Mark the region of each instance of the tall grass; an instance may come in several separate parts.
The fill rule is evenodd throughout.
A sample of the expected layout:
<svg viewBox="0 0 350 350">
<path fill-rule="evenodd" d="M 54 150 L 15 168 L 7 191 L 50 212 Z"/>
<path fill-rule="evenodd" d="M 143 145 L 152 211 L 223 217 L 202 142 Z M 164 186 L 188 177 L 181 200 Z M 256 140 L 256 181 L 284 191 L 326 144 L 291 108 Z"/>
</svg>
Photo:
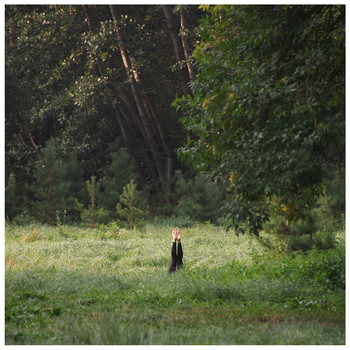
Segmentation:
<svg viewBox="0 0 350 350">
<path fill-rule="evenodd" d="M 239 236 L 210 224 L 201 224 L 183 230 L 184 269 L 171 275 L 166 272 L 170 258 L 172 221 L 156 221 L 139 231 L 121 230 L 117 233 L 107 227 L 96 229 L 84 229 L 80 227 L 8 226 L 6 234 L 6 344 L 300 344 L 344 344 L 344 254 L 340 248 L 322 252 L 315 251 L 309 254 L 284 255 L 268 249 L 252 236 Z"/>
</svg>

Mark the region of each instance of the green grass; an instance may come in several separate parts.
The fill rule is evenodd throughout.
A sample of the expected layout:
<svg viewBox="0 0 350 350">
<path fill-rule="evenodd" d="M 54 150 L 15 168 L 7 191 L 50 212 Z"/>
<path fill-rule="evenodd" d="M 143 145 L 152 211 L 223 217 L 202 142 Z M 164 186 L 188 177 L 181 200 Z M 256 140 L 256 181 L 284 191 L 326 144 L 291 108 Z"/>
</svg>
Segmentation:
<svg viewBox="0 0 350 350">
<path fill-rule="evenodd" d="M 345 344 L 344 252 L 342 247 L 326 251 L 313 251 L 307 254 L 286 255 L 266 248 L 254 237 L 248 235 L 238 237 L 233 233 L 209 224 L 198 225 L 183 230 L 184 268 L 171 276 L 167 272 L 170 256 L 172 221 L 151 222 L 140 232 L 121 230 L 117 233 L 106 228 L 92 229 L 71 226 L 51 227 L 35 225 L 27 226 L 6 226 L 6 344 L 92 344 L 101 345 L 124 344 L 228 344 L 287 344 L 303 345 L 316 344 Z"/>
</svg>

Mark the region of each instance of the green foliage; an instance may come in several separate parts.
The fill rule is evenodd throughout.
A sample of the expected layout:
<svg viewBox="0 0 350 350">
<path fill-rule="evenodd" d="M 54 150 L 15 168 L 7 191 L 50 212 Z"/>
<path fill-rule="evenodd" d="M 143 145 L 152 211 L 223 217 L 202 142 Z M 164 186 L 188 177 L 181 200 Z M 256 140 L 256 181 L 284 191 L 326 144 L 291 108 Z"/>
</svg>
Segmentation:
<svg viewBox="0 0 350 350">
<path fill-rule="evenodd" d="M 325 165 L 341 166 L 344 162 L 345 127 L 344 106 L 345 101 L 344 78 L 344 41 L 345 29 L 344 6 L 212 6 L 207 9 L 208 13 L 199 29 L 201 39 L 194 52 L 199 75 L 193 85 L 194 93 L 193 98 L 180 99 L 174 104 L 183 109 L 182 123 L 190 135 L 186 145 L 180 149 L 181 155 L 200 172 L 205 170 L 219 182 L 226 184 L 232 196 L 227 207 L 234 225 L 241 227 L 247 225 L 256 235 L 270 216 L 270 199 L 276 195 L 280 200 L 279 204 L 288 208 L 287 214 L 290 221 L 308 218 L 306 214 L 312 209 L 322 189 L 321 185 L 325 179 Z"/>
<path fill-rule="evenodd" d="M 174 189 L 177 177 L 177 171 L 174 171 L 172 160 L 168 158 L 166 163 L 166 167 L 164 176 L 161 182 L 163 187 L 167 189 L 165 193 L 158 191 L 159 183 L 154 183 L 146 188 L 146 194 L 151 213 L 155 215 L 165 216 L 169 216 L 174 215 L 174 212 L 177 201 L 176 195 L 176 191 Z"/>
<path fill-rule="evenodd" d="M 57 214 L 67 212 L 67 222 L 79 221 L 81 211 L 88 222 L 94 207 L 82 208 L 89 200 L 81 177 L 88 179 L 95 173 L 101 181 L 101 191 L 96 194 L 95 221 L 104 222 L 105 210 L 113 221 L 116 215 L 114 208 L 126 183 L 136 178 L 124 151 L 114 151 L 126 147 L 144 190 L 152 186 L 150 200 L 156 213 L 173 214 L 174 197 L 170 190 L 174 185 L 174 169 L 183 168 L 175 159 L 174 150 L 183 144 L 185 130 L 189 134 L 188 141 L 181 153 L 200 174 L 205 169 L 212 181 L 226 187 L 226 210 L 237 230 L 243 227 L 256 234 L 275 210 L 291 222 L 307 221 L 322 192 L 327 194 L 324 215 L 319 216 L 331 227 L 344 210 L 344 171 L 340 171 L 337 183 L 330 175 L 332 169 L 342 169 L 344 165 L 344 17 L 345 7 L 338 5 L 306 6 L 201 6 L 186 6 L 189 26 L 185 36 L 197 43 L 193 57 L 198 71 L 198 78 L 192 85 L 194 98 L 178 98 L 178 105 L 184 104 L 183 128 L 179 127 L 176 112 L 170 109 L 170 102 L 180 90 L 180 83 L 174 69 L 175 59 L 161 6 L 118 6 L 118 21 L 125 35 L 125 44 L 132 57 L 136 73 L 141 77 L 140 90 L 148 93 L 143 104 L 149 115 L 152 142 L 160 164 L 156 165 L 150 154 L 149 136 L 142 132 L 145 119 L 139 117 L 128 81 L 128 76 L 117 48 L 115 26 L 105 5 L 82 6 L 40 5 L 31 6 L 7 5 L 5 13 L 6 67 L 6 215 L 22 223 L 31 222 L 34 215 L 43 222 L 54 224 Z M 215 195 L 207 201 L 211 194 L 199 179 L 187 180 L 198 188 L 193 198 L 183 190 L 177 211 L 187 223 L 216 218 L 220 205 L 214 206 Z M 46 140 L 56 139 L 55 154 L 42 154 Z M 54 167 L 55 180 L 49 180 L 47 167 L 50 162 Z M 203 15 L 202 24 L 195 33 L 192 29 Z M 163 142 L 169 147 L 169 153 L 161 150 Z M 10 174 L 15 174 L 16 182 L 10 181 Z M 178 19 L 179 7 L 173 14 Z M 328 182 L 327 190 L 320 185 Z M 279 198 L 272 206 L 272 198 Z M 203 190 L 204 200 L 198 195 Z"/>
<path fill-rule="evenodd" d="M 111 155 L 111 163 L 106 172 L 106 176 L 100 181 L 100 191 L 96 192 L 96 197 L 99 204 L 101 206 L 107 210 L 111 219 L 115 219 L 115 205 L 119 202 L 119 198 L 122 192 L 124 186 L 132 179 L 136 180 L 137 176 L 132 165 L 131 165 L 129 157 L 125 149 L 121 149 Z"/>
<path fill-rule="evenodd" d="M 223 207 L 224 212 L 227 212 L 226 216 L 230 222 L 229 223 L 228 228 L 233 227 L 237 234 L 245 233 L 247 229 L 251 233 L 257 236 L 259 235 L 259 231 L 262 230 L 263 226 L 269 219 L 269 207 L 262 200 L 256 201 L 252 201 L 245 199 L 241 195 L 229 193 Z"/>
<path fill-rule="evenodd" d="M 178 172 L 175 187 L 175 192 L 178 203 L 175 209 L 176 216 L 187 217 L 199 221 L 205 221 L 210 220 L 215 221 L 221 215 L 221 204 L 223 197 L 223 192 L 219 185 L 208 182 L 202 176 L 197 175 L 191 179 L 186 180 L 181 172 Z"/>
<path fill-rule="evenodd" d="M 80 165 L 75 155 L 70 154 L 68 160 L 64 164 L 65 171 L 63 180 L 69 184 L 67 191 L 67 196 L 65 208 L 67 222 L 74 223 L 79 222 L 80 218 L 80 212 L 76 204 L 78 202 L 84 203 L 88 200 L 84 184 L 83 177 L 83 170 Z"/>
<path fill-rule="evenodd" d="M 47 142 L 46 147 L 42 149 L 40 156 L 37 162 L 36 162 L 34 175 L 36 180 L 33 190 L 36 198 L 35 209 L 35 215 L 49 225 L 53 225 L 55 221 L 56 211 L 61 210 L 61 211 L 65 210 L 69 200 L 69 190 L 70 184 L 66 177 L 66 169 L 63 162 L 59 157 L 56 150 L 55 140 L 53 138 Z"/>
<path fill-rule="evenodd" d="M 8 178 L 6 182 L 5 193 L 5 215 L 7 220 L 12 220 L 15 216 L 19 214 L 21 210 L 20 196 L 18 195 L 17 190 L 15 174 L 11 173 Z"/>
<path fill-rule="evenodd" d="M 333 230 L 339 228 L 339 225 L 345 213 L 345 169 L 343 168 L 337 170 L 329 171 L 328 178 L 324 185 L 324 189 L 322 194 L 318 200 L 317 207 L 314 211 L 314 214 L 321 226 L 327 230 Z"/>
<path fill-rule="evenodd" d="M 76 206 L 76 201 L 80 200 L 84 200 L 82 175 L 82 171 L 73 155 L 66 161 L 59 154 L 57 147 L 57 140 L 51 138 L 42 150 L 38 160 L 35 165 L 34 177 L 36 181 L 32 189 L 35 196 L 35 201 L 33 205 L 33 213 L 36 217 L 50 225 L 55 224 L 56 212 L 64 213 L 68 222 L 73 222 L 79 219 L 79 212 Z"/>
<path fill-rule="evenodd" d="M 90 202 L 88 206 L 84 210 L 83 206 L 80 206 L 81 214 L 81 222 L 87 224 L 91 227 L 95 227 L 96 223 L 106 223 L 108 220 L 108 213 L 106 209 L 102 207 L 97 205 L 97 196 L 100 190 L 100 184 L 96 182 L 96 176 L 91 176 L 91 179 L 86 181 L 86 188 L 89 195 Z M 79 207 L 79 202 L 78 205 Z"/>
<path fill-rule="evenodd" d="M 344 211 L 344 198 L 345 194 L 344 181 L 344 176 L 342 171 L 333 171 L 328 174 L 328 179 L 324 185 L 322 194 L 318 197 L 314 208 L 305 213 L 304 219 L 300 219 L 289 222 L 289 218 L 286 212 L 287 208 L 286 206 L 278 210 L 278 204 L 274 203 L 275 210 L 272 213 L 270 222 L 264 227 L 267 232 L 276 234 L 281 241 L 281 245 L 286 244 L 286 250 L 291 251 L 295 251 L 299 250 L 306 251 L 312 249 L 330 249 L 335 248 L 338 244 L 337 237 L 337 232 L 344 229 L 345 222 Z"/>
<path fill-rule="evenodd" d="M 91 227 L 95 227 L 97 223 L 98 224 L 106 224 L 109 220 L 109 213 L 102 207 L 97 206 L 92 209 L 91 203 L 87 208 L 83 208 L 80 215 L 81 219 L 81 223 L 85 226 L 86 225 Z"/>
<path fill-rule="evenodd" d="M 23 226 L 29 225 L 35 223 L 37 220 L 37 218 L 30 214 L 27 210 L 28 209 L 24 209 L 23 211 L 14 218 L 12 222 L 16 225 Z"/>
<path fill-rule="evenodd" d="M 338 288 L 345 289 L 345 256 L 340 250 L 334 249 L 328 250 L 312 250 L 308 255 L 299 254 L 294 257 L 286 257 L 284 262 L 281 267 L 281 273 L 284 275 L 288 275 L 288 278 L 292 280 L 305 278 L 314 280 L 316 283 L 325 285 L 329 288 L 336 289 Z"/>
<path fill-rule="evenodd" d="M 123 187 L 123 191 L 120 197 L 120 202 L 116 206 L 116 210 L 118 217 L 122 220 L 121 223 L 127 227 L 133 229 L 139 228 L 145 225 L 145 221 L 144 221 L 146 214 L 143 208 L 144 206 L 142 197 L 140 191 L 136 190 L 137 186 L 132 179 L 128 184 Z"/>
<path fill-rule="evenodd" d="M 107 5 L 43 5 L 29 6 L 7 5 L 5 17 L 6 43 L 6 172 L 15 174 L 20 193 L 28 197 L 32 194 L 24 193 L 25 185 L 34 182 L 31 175 L 35 158 L 47 140 L 54 136 L 59 140 L 61 149 L 67 160 L 69 154 L 76 153 L 86 179 L 95 174 L 103 181 L 102 191 L 107 196 L 97 200 L 115 217 L 114 208 L 120 194 L 116 192 L 135 176 L 123 178 L 118 185 L 115 180 L 117 175 L 106 172 L 106 166 L 117 149 L 126 148 L 142 185 L 158 183 L 160 174 L 156 171 L 150 150 L 149 138 L 144 131 L 144 120 L 150 124 L 151 138 L 157 152 L 166 144 L 168 149 L 165 155 L 163 149 L 159 156 L 160 168 L 165 169 L 169 158 L 177 164 L 174 149 L 182 143 L 183 131 L 178 124 L 178 117 L 169 105 L 180 86 L 179 77 L 171 68 L 176 61 L 163 13 L 162 7 L 152 5 L 130 6 L 116 5 L 119 15 L 118 21 L 125 34 L 126 46 L 132 58 L 135 71 L 142 79 L 138 89 L 147 92 L 147 98 L 144 102 L 149 118 L 140 118 L 128 80 L 129 72 L 125 70 L 117 43 L 114 23 Z M 189 6 L 186 10 L 188 17 L 188 28 L 191 32 L 199 17 L 196 6 Z M 112 166 L 118 167 L 123 165 L 112 159 Z M 192 38 L 191 33 L 186 36 Z"/>
<path fill-rule="evenodd" d="M 96 183 L 96 176 L 91 176 L 91 179 L 86 181 L 86 187 L 89 194 L 90 201 L 89 208 L 90 213 L 89 216 L 89 222 L 91 227 L 95 227 L 95 213 L 97 205 L 96 202 L 96 194 L 98 191 L 98 186 Z"/>
</svg>

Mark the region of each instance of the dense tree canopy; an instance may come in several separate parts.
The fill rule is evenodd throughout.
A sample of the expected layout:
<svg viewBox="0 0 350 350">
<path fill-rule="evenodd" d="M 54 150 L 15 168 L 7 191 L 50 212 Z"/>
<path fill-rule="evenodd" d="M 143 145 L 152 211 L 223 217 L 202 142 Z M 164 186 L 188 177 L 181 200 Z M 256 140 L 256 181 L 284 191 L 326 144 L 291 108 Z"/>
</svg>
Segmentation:
<svg viewBox="0 0 350 350">
<path fill-rule="evenodd" d="M 137 164 L 141 167 L 139 175 L 158 171 L 158 178 L 162 173 L 165 162 L 156 169 L 157 157 L 174 157 L 172 149 L 180 144 L 176 123 L 176 115 L 169 106 L 180 86 L 176 71 L 176 61 L 162 8 L 157 6 L 64 6 L 6 6 L 6 30 L 7 116 L 7 132 L 8 160 L 18 157 L 18 135 L 26 147 L 30 146 L 33 150 L 43 145 L 53 135 L 61 135 L 66 149 L 76 148 L 85 160 L 86 166 L 92 168 L 98 173 L 110 149 L 117 149 L 118 142 L 128 148 L 129 153 L 142 158 L 137 158 Z M 191 23 L 195 24 L 197 16 L 194 12 Z M 11 150 L 12 141 L 17 145 Z"/>
<path fill-rule="evenodd" d="M 32 163 L 36 160 L 40 150 L 51 137 L 56 137 L 56 144 L 62 156 L 67 158 L 72 151 L 76 152 L 86 178 L 95 175 L 102 179 L 111 160 L 111 155 L 121 147 L 125 147 L 142 186 L 150 185 L 156 189 L 160 187 L 165 196 L 169 195 L 167 178 L 168 166 L 173 171 L 180 166 L 173 150 L 182 143 L 183 133 L 178 127 L 176 112 L 169 106 L 175 95 L 182 93 L 181 84 L 188 86 L 189 81 L 180 81 L 178 73 L 185 61 L 177 61 L 171 41 L 166 18 L 160 6 L 22 6 L 8 5 L 6 9 L 6 162 L 7 174 L 14 173 L 21 192 L 26 190 L 26 185 L 32 177 Z M 188 32 L 192 31 L 201 13 L 196 7 L 184 7 L 181 12 L 190 17 Z M 174 22 L 172 29 L 179 35 L 180 31 L 180 10 L 172 6 L 168 6 Z"/>
<path fill-rule="evenodd" d="M 289 5 L 263 6 L 147 6 L 98 5 L 70 6 L 46 5 L 36 6 L 8 5 L 6 9 L 6 164 L 7 192 L 13 200 L 7 200 L 7 215 L 11 218 L 26 208 L 36 208 L 43 216 L 50 206 L 42 203 L 49 179 L 43 164 L 55 163 L 56 175 L 62 178 L 61 190 L 65 193 L 51 210 L 70 210 L 72 218 L 77 216 L 78 208 L 73 205 L 85 201 L 81 185 L 72 186 L 82 178 L 81 184 L 95 175 L 101 189 L 96 198 L 108 212 L 112 213 L 124 186 L 134 178 L 156 207 L 155 201 L 164 203 L 163 209 L 175 205 L 189 210 L 198 196 L 177 195 L 182 188 L 192 187 L 185 168 L 201 175 L 198 188 L 211 188 L 202 183 L 205 174 L 207 181 L 218 184 L 221 192 L 214 196 L 222 202 L 233 223 L 239 228 L 245 222 L 254 234 L 258 232 L 273 210 L 281 212 L 288 221 L 307 218 L 308 211 L 314 204 L 331 173 L 344 168 L 345 50 L 345 7 L 340 5 L 296 6 Z M 57 169 L 58 164 L 70 165 L 72 170 Z M 177 170 L 185 171 L 186 177 L 175 175 Z M 179 203 L 179 198 L 186 198 L 186 205 Z M 178 152 L 187 163 L 178 161 Z M 50 224 L 55 213 L 50 211 Z M 197 213 L 201 217 L 208 218 L 207 214 Z"/>
<path fill-rule="evenodd" d="M 186 102 L 184 109 L 187 115 L 181 119 L 189 133 L 193 135 L 182 150 L 182 154 L 201 172 L 205 171 L 217 181 L 226 182 L 233 198 L 227 204 L 235 224 L 248 221 L 251 230 L 256 233 L 267 218 L 272 200 L 277 201 L 277 209 L 284 210 L 287 220 L 304 218 L 308 208 L 314 203 L 330 167 L 341 168 L 344 164 L 344 115 L 345 103 L 344 6 L 216 6 L 207 8 L 208 13 L 200 28 L 201 41 L 194 54 L 198 70 L 198 77 L 193 85 L 194 97 Z"/>
</svg>

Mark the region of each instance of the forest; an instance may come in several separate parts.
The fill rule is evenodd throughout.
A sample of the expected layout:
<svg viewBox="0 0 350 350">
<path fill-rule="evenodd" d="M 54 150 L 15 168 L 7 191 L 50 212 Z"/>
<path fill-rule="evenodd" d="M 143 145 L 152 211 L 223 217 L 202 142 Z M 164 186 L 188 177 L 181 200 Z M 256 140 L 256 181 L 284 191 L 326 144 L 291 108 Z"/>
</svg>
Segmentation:
<svg viewBox="0 0 350 350">
<path fill-rule="evenodd" d="M 344 344 L 345 256 L 345 5 L 5 5 L 5 184 L 6 268 L 6 344 Z M 172 227 L 182 228 L 186 257 L 184 270 L 171 278 L 165 274 L 169 258 Z M 185 323 L 182 335 L 177 339 L 169 332 L 175 320 L 168 315 L 180 307 L 180 321 Z M 143 258 L 142 250 L 161 242 L 162 249 Z M 97 323 L 101 329 L 99 334 L 92 331 Z M 215 254 L 205 242 L 215 245 Z M 233 315 L 243 314 L 243 321 Z M 119 329 L 114 335 L 112 324 Z"/>
<path fill-rule="evenodd" d="M 125 186 L 133 179 L 143 197 L 145 211 L 150 215 L 179 215 L 194 220 L 216 220 L 223 216 L 240 231 L 248 229 L 257 235 L 273 213 L 282 217 L 290 224 L 301 220 L 310 226 L 311 212 L 325 193 L 331 197 L 330 211 L 337 216 L 344 210 L 345 119 L 344 6 L 94 6 L 6 6 L 6 216 L 7 220 L 38 220 L 52 226 L 59 220 L 74 223 L 86 220 L 93 225 L 118 219 L 116 207 Z M 93 195 L 87 186 L 94 187 Z"/>
</svg>

